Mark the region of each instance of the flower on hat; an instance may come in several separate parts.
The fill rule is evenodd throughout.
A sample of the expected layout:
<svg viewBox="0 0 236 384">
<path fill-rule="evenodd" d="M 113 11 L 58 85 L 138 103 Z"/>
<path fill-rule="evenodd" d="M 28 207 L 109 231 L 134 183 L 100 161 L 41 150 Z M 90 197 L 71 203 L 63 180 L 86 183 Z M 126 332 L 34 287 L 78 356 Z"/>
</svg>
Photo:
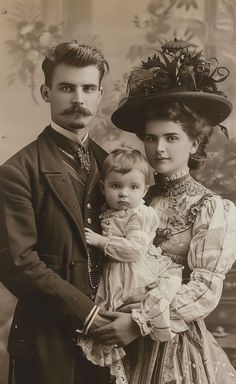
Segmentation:
<svg viewBox="0 0 236 384">
<path fill-rule="evenodd" d="M 186 41 L 176 39 L 165 43 L 152 57 L 148 57 L 146 61 L 142 61 L 140 66 L 136 67 L 131 73 L 127 85 L 127 90 L 130 96 L 149 95 L 156 93 L 170 91 L 200 91 L 219 94 L 223 95 L 223 92 L 218 90 L 217 83 L 225 80 L 229 74 L 229 70 L 225 67 L 219 66 L 216 58 L 205 60 L 202 56 L 202 51 L 197 52 L 194 45 Z"/>
</svg>

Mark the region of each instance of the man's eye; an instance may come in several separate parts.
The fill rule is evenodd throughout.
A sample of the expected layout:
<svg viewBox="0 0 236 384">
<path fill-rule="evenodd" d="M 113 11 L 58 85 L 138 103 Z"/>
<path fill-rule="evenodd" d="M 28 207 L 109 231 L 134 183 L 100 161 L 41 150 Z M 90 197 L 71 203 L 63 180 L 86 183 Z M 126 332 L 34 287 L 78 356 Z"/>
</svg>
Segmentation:
<svg viewBox="0 0 236 384">
<path fill-rule="evenodd" d="M 98 88 L 94 85 L 88 85 L 83 87 L 84 92 L 89 93 L 94 91 Z"/>
<path fill-rule="evenodd" d="M 61 87 L 61 90 L 64 92 L 71 92 L 72 90 L 71 86 L 65 85 Z"/>
</svg>

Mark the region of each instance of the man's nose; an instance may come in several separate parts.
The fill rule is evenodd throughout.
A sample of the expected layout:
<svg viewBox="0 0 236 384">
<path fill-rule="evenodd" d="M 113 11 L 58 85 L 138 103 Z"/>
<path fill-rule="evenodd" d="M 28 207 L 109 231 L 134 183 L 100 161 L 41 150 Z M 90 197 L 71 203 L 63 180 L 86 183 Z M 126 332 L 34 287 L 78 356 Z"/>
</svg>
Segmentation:
<svg viewBox="0 0 236 384">
<path fill-rule="evenodd" d="M 83 93 L 81 89 L 76 89 L 73 94 L 72 101 L 73 104 L 78 104 L 82 105 L 84 104 Z"/>
</svg>

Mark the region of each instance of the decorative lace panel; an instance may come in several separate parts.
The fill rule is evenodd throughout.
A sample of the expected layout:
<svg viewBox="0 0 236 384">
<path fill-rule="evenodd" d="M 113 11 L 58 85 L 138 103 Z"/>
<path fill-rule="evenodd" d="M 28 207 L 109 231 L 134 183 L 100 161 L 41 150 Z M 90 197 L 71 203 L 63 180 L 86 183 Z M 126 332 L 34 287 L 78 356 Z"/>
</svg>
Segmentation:
<svg viewBox="0 0 236 384">
<path fill-rule="evenodd" d="M 176 197 L 184 193 L 188 196 L 203 195 L 210 192 L 213 193 L 205 187 L 200 184 L 195 180 L 191 177 L 192 176 L 188 173 L 177 179 L 174 178 L 157 175 L 155 179 L 155 185 L 151 187 L 150 192 L 151 197 L 161 196 L 170 197 Z"/>
</svg>

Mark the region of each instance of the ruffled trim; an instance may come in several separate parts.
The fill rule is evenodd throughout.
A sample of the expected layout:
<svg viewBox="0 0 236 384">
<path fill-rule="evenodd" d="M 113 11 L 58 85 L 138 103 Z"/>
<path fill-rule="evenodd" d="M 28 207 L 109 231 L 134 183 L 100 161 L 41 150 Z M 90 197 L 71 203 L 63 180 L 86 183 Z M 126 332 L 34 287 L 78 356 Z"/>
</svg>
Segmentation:
<svg viewBox="0 0 236 384">
<path fill-rule="evenodd" d="M 122 359 L 126 354 L 123 348 L 113 345 L 95 344 L 94 340 L 88 337 L 82 335 L 77 339 L 77 344 L 82 350 L 86 356 L 86 358 L 94 364 L 103 367 L 107 366 L 110 367 L 110 374 L 116 377 L 116 384 L 128 384 L 128 382 L 123 364 Z"/>
<path fill-rule="evenodd" d="M 170 340 L 174 336 L 171 331 L 170 322 L 170 317 L 169 302 L 163 297 L 163 293 L 157 287 L 151 290 L 139 308 L 132 309 L 132 318 L 139 326 L 142 336 L 150 335 L 152 339 L 159 341 L 163 341 Z"/>
<path fill-rule="evenodd" d="M 126 211 L 125 209 L 121 210 L 114 210 L 107 207 L 105 204 L 100 215 L 99 216 L 100 219 L 105 219 L 115 217 L 121 218 L 125 217 L 128 213 L 131 213 L 139 210 L 139 207 L 145 204 L 145 202 L 142 198 L 141 204 L 139 204 L 139 206 L 132 208 L 128 208 Z"/>
<path fill-rule="evenodd" d="M 146 336 L 150 334 L 151 332 L 150 322 L 145 311 L 144 310 L 143 306 L 142 308 L 138 308 L 132 309 L 132 319 L 138 324 L 142 336 Z"/>
<path fill-rule="evenodd" d="M 92 362 L 93 364 L 101 366 L 101 367 L 110 366 L 111 364 L 120 360 L 125 356 L 125 352 L 123 348 L 115 346 L 116 345 L 106 345 L 99 343 L 95 344 L 94 340 L 92 338 L 85 336 L 81 335 L 78 339 L 77 341 L 77 345 L 81 347 L 86 356 L 88 360 Z"/>
</svg>

